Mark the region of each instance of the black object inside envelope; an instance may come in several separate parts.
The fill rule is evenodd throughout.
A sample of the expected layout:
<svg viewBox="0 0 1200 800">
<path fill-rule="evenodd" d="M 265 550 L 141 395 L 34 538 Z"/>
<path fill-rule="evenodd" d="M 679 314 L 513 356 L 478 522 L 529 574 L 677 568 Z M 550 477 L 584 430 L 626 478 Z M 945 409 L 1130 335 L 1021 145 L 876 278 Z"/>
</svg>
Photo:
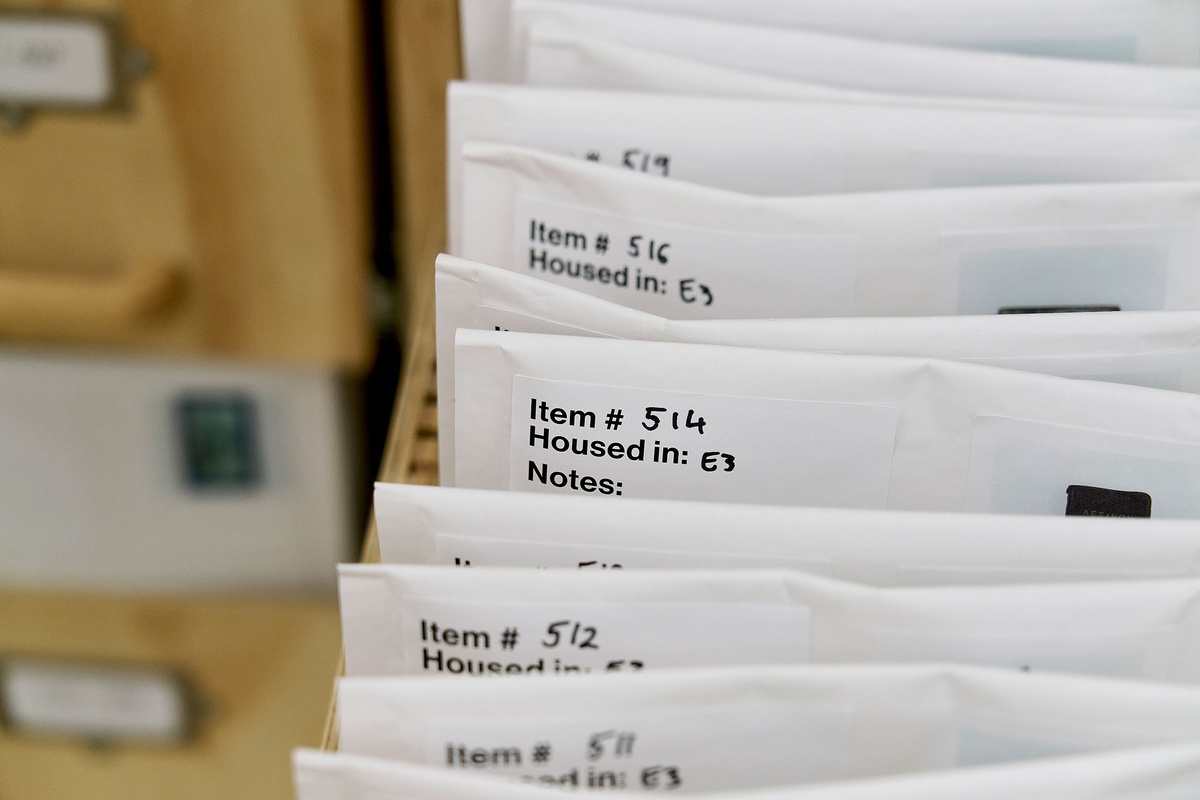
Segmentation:
<svg viewBox="0 0 1200 800">
<path fill-rule="evenodd" d="M 1067 489 L 1067 498 L 1066 516 L 1139 517 L 1149 518 L 1151 514 L 1151 496 L 1145 492 L 1117 490 L 1083 485 L 1070 485 Z"/>
<path fill-rule="evenodd" d="M 997 314 L 1028 314 L 1053 313 L 1101 312 L 1121 311 L 1120 306 L 1116 305 L 1058 305 L 1054 306 L 1010 306 L 998 308 Z"/>
</svg>

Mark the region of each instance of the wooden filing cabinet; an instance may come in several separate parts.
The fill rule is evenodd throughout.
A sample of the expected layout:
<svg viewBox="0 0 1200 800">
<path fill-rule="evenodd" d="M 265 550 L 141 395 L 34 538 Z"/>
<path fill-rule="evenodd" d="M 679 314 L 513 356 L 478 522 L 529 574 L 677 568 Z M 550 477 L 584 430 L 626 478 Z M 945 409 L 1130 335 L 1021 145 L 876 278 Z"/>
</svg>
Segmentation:
<svg viewBox="0 0 1200 800">
<path fill-rule="evenodd" d="M 0 101 L 9 128 L 0 132 L 0 336 L 14 338 L 114 345 L 139 351 L 309 364 L 356 372 L 368 363 L 372 351 L 366 292 L 368 269 L 364 114 L 360 6 L 353 0 L 273 0 L 202 2 L 191 0 L 2 0 L 0 12 L 45 12 L 38 20 L 68 20 L 74 12 L 93 13 L 121 32 L 115 73 L 130 86 L 125 109 L 68 110 L 5 102 L 0 81 Z"/>
<path fill-rule="evenodd" d="M 354 0 L 0 0 L 0 346 L 226 363 L 323 372 L 333 381 L 363 373 L 372 360 L 374 337 L 368 306 L 369 236 L 361 6 Z M 99 593 L 0 586 L 0 659 L 10 655 L 168 667 L 183 674 L 209 708 L 189 741 L 169 747 L 115 745 L 98 749 L 80 740 L 31 736 L 0 728 L 0 800 L 63 797 L 289 798 L 289 749 L 318 742 L 339 642 L 336 606 L 328 589 L 313 600 L 258 596 Z M 4 22 L 18 18 L 45 21 L 95 20 L 115 45 L 109 63 L 128 95 L 100 110 L 16 100 L 4 94 Z M 41 55 L 54 59 L 52 35 Z"/>
<path fill-rule="evenodd" d="M 151 664 L 180 669 L 203 701 L 192 738 L 177 746 L 115 745 L 104 747 L 75 740 L 20 735 L 0 728 L 0 798 L 7 800 L 95 799 L 150 797 L 207 800 L 218 797 L 284 800 L 292 796 L 288 765 L 291 748 L 301 745 L 315 746 L 320 739 L 330 677 L 335 667 L 339 639 L 336 609 L 328 602 L 238 598 L 148 598 L 117 595 L 73 596 L 51 593 L 0 591 L 0 655 L 35 654 L 41 658 L 121 664 Z"/>
</svg>

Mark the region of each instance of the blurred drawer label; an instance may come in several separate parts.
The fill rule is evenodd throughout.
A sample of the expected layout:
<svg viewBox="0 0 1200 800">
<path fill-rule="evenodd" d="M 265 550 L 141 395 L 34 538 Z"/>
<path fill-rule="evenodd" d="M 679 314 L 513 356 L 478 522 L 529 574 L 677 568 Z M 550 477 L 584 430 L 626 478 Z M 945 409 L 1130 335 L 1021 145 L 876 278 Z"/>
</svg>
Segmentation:
<svg viewBox="0 0 1200 800">
<path fill-rule="evenodd" d="M 165 668 L 87 663 L 21 658 L 0 663 L 2 680 L 1 711 L 6 726 L 20 734 L 77 738 L 93 742 L 172 745 L 181 743 L 189 736 L 192 706 L 186 685 L 179 675 Z"/>
<path fill-rule="evenodd" d="M 0 10 L 0 104 L 19 107 L 49 107 L 82 110 L 96 110 L 122 105 L 122 81 L 117 62 L 122 49 L 119 23 L 115 17 L 91 14 L 45 13 Z"/>
</svg>

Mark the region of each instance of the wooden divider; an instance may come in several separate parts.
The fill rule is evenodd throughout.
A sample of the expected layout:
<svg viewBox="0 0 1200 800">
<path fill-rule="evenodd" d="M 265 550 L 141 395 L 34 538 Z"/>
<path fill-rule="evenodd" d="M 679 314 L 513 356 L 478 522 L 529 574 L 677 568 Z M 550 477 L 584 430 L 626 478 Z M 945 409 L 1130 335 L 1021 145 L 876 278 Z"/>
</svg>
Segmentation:
<svg viewBox="0 0 1200 800">
<path fill-rule="evenodd" d="M 401 304 L 404 366 L 379 477 L 381 481 L 433 485 L 438 483 L 435 340 L 433 298 L 433 265 L 446 243 L 446 84 L 462 75 L 456 0 L 393 0 L 385 5 L 385 23 L 388 28 L 388 55 L 397 191 L 397 252 L 400 259 L 403 295 Z M 361 555 L 362 562 L 379 562 L 378 540 L 372 515 Z M 322 747 L 337 750 L 336 700 L 332 697 Z"/>
</svg>

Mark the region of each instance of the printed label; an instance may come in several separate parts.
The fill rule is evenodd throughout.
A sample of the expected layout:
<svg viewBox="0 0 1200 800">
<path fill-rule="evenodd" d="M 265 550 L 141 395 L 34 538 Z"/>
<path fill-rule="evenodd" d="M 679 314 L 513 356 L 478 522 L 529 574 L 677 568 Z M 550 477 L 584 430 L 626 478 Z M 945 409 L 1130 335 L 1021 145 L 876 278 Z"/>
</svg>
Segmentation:
<svg viewBox="0 0 1200 800">
<path fill-rule="evenodd" d="M 1114 490 L 1090 486 L 1072 485 L 1067 487 L 1067 497 L 1066 516 L 1151 517 L 1151 496 L 1143 492 Z"/>
<path fill-rule="evenodd" d="M 834 779 L 846 775 L 854 745 L 854 709 L 825 703 L 779 701 L 657 710 L 653 713 L 614 712 L 581 714 L 571 718 L 542 717 L 496 720 L 467 719 L 438 722 L 426 727 L 427 762 L 460 772 L 498 771 L 535 784 L 585 790 L 663 791 L 680 789 L 690 792 L 789 784 Z"/>
<path fill-rule="evenodd" d="M 510 674 L 540 675 L 601 672 L 635 672 L 647 668 L 772 663 L 803 663 L 809 660 L 810 609 L 802 606 L 759 603 L 669 602 L 578 603 L 491 602 L 471 603 L 450 599 L 416 598 L 406 603 L 403 652 L 404 674 L 487 676 Z"/>
<path fill-rule="evenodd" d="M 96 19 L 80 18 L 60 19 L 22 15 L 7 16 L 0 13 L 0 103 L 99 106 L 108 104 L 117 89 L 112 69 L 107 29 Z"/>
<path fill-rule="evenodd" d="M 511 268 L 625 306 L 673 319 L 697 319 L 854 316 L 857 236 L 775 236 L 706 229 L 629 218 L 572 205 L 520 198 L 517 203 Z"/>
<path fill-rule="evenodd" d="M 458 566 L 510 566 L 577 569 L 674 568 L 790 568 L 811 574 L 832 575 L 832 560 L 827 558 L 715 551 L 706 552 L 582 544 L 571 544 L 440 534 L 435 539 L 435 564 Z"/>
<path fill-rule="evenodd" d="M 514 376 L 509 488 L 516 490 L 580 493 L 616 496 L 866 508 L 885 508 L 898 412 L 894 407 L 846 403 L 800 401 L 698 394 L 553 381 Z"/>
</svg>

